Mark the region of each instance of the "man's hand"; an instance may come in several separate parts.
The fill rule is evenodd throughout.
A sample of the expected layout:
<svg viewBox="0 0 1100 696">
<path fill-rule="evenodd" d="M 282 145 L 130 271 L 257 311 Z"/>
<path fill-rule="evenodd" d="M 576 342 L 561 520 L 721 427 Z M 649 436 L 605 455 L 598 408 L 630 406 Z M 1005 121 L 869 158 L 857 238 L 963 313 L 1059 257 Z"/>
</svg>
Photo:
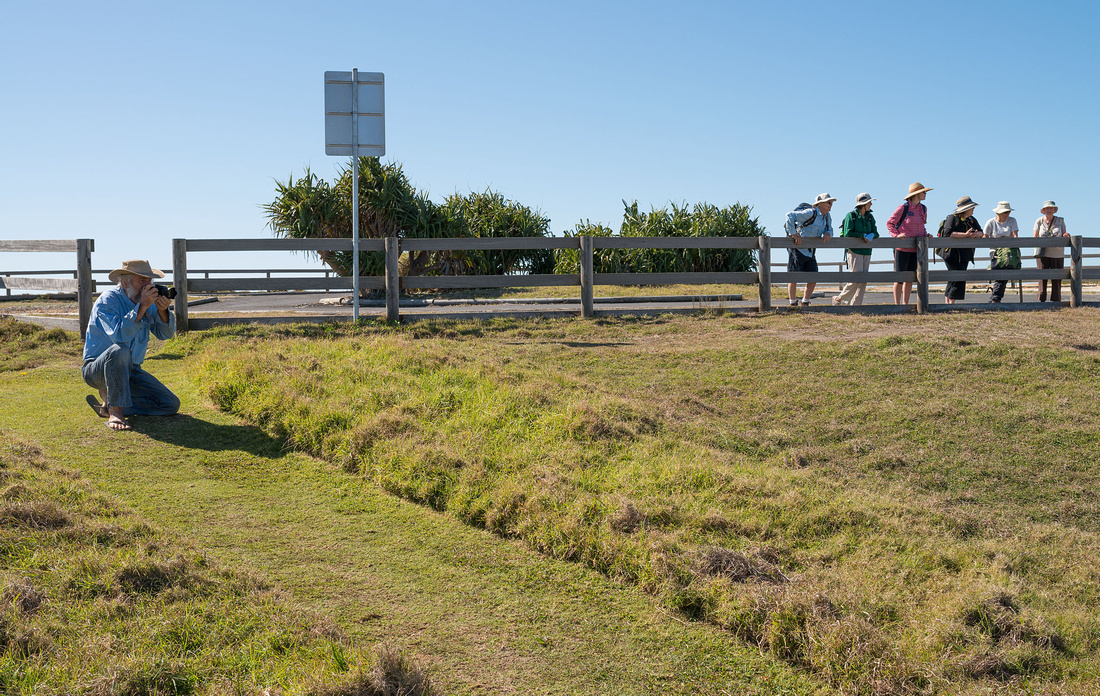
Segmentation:
<svg viewBox="0 0 1100 696">
<path fill-rule="evenodd" d="M 825 233 L 823 236 L 824 241 L 830 241 L 832 237 L 831 233 Z"/>
<path fill-rule="evenodd" d="M 796 246 L 800 245 L 802 237 L 798 234 L 795 234 L 791 236 L 791 237 L 794 242 Z"/>
<path fill-rule="evenodd" d="M 163 296 L 158 293 L 154 302 L 158 309 L 159 310 L 166 310 L 170 308 L 172 304 L 172 300 L 165 296 Z"/>
<path fill-rule="evenodd" d="M 142 289 L 139 299 L 139 316 L 151 305 L 155 303 L 159 296 L 157 289 L 151 283 Z"/>
</svg>

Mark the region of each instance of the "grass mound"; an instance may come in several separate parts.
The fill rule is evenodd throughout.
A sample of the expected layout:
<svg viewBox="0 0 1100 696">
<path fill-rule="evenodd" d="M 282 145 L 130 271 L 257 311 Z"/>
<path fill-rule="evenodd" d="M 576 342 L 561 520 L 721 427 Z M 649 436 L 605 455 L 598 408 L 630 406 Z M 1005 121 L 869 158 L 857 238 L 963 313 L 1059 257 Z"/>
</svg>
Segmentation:
<svg viewBox="0 0 1100 696">
<path fill-rule="evenodd" d="M 59 329 L 47 329 L 0 315 L 0 346 L 4 346 L 4 350 L 0 352 L 0 372 L 25 370 L 51 362 L 62 356 L 75 357 L 82 355 L 83 345 L 78 334 Z"/>
<path fill-rule="evenodd" d="M 1080 336 L 1100 332 L 1100 312 L 952 315 L 940 317 L 778 316 L 415 325 L 411 327 L 232 329 L 177 341 L 174 350 L 197 354 L 212 400 L 303 450 L 322 456 L 394 492 L 545 552 L 638 584 L 690 618 L 712 622 L 850 693 L 981 693 L 993 686 L 1072 693 L 1100 690 L 1100 580 L 1093 570 L 1100 558 L 1100 500 L 1093 496 L 1100 443 L 1095 392 L 1100 376 L 1100 357 L 1079 349 Z"/>
<path fill-rule="evenodd" d="M 431 694 L 431 687 L 423 673 L 391 650 L 383 649 L 377 657 L 359 653 L 332 622 L 291 605 L 279 593 L 253 576 L 212 566 L 198 549 L 176 542 L 100 494 L 76 474 L 52 466 L 39 449 L 4 431 L 0 436 L 0 578 L 0 693 L 80 693 L 96 695 L 313 693 L 317 694 L 374 693 Z M 387 676 L 370 682 L 391 690 L 340 690 L 360 673 Z"/>
</svg>

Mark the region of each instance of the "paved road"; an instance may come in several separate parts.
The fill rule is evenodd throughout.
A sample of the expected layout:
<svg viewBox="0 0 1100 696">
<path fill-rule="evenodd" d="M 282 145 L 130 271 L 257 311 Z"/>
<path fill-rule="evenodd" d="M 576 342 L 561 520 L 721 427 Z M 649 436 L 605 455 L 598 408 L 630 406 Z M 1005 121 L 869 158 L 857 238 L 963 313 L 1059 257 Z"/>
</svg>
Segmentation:
<svg viewBox="0 0 1100 696">
<path fill-rule="evenodd" d="M 341 298 L 350 302 L 350 294 L 345 293 L 260 293 L 219 297 L 217 302 L 193 306 L 188 311 L 193 319 L 214 318 L 218 316 L 255 314 L 320 318 L 350 318 L 353 309 L 349 303 L 337 303 Z M 579 302 L 529 298 L 524 300 L 414 301 L 402 301 L 401 315 L 406 318 L 517 316 L 541 315 L 550 316 L 572 316 L 580 313 Z M 618 314 L 698 311 L 702 309 L 741 311 L 755 310 L 757 300 L 738 300 L 709 296 L 692 299 L 681 297 L 664 300 L 653 298 L 623 298 L 620 302 L 608 298 L 597 298 L 596 313 Z M 837 293 L 831 290 L 825 293 L 815 293 L 812 306 L 794 311 L 876 311 L 906 311 L 894 308 L 892 295 L 888 292 L 868 292 L 864 308 L 833 308 L 830 298 Z M 1018 294 L 1007 294 L 1003 304 L 1005 308 L 1039 308 L 1047 305 L 1037 304 L 1033 293 L 1024 294 L 1026 302 L 1021 305 Z M 364 318 L 383 318 L 386 310 L 379 302 L 360 307 L 360 316 Z M 985 292 L 971 290 L 963 304 L 968 306 L 989 305 L 989 294 Z M 773 307 L 782 311 L 790 310 L 784 297 L 774 297 Z M 931 296 L 932 307 L 944 306 L 942 293 Z"/>
<path fill-rule="evenodd" d="M 219 296 L 216 302 L 190 306 L 189 313 L 193 328 L 208 328 L 211 324 L 242 320 L 266 323 L 284 322 L 288 320 L 312 321 L 349 320 L 352 315 L 349 293 L 255 293 Z M 459 319 L 505 317 L 572 317 L 580 314 L 579 301 L 527 298 L 509 299 L 406 301 L 401 304 L 402 320 L 417 320 L 435 318 Z M 728 311 L 756 311 L 756 299 L 743 300 L 712 296 L 697 298 L 682 296 L 673 298 L 596 298 L 596 315 L 687 313 L 703 310 Z M 785 294 L 773 296 L 776 311 L 827 312 L 905 313 L 914 309 L 895 307 L 890 292 L 868 292 L 864 307 L 833 307 L 830 301 L 837 291 L 831 288 L 825 293 L 815 293 L 812 306 L 792 308 L 787 305 Z M 41 308 L 13 304 L 6 307 L 0 301 L 0 314 L 10 314 L 22 320 L 50 327 L 58 327 L 73 331 L 79 330 L 75 307 L 72 303 L 48 303 Z M 1053 303 L 1038 304 L 1032 290 L 1023 297 L 1027 302 L 1021 303 L 1018 294 L 1009 293 L 1000 307 L 1005 310 L 1028 309 L 1054 309 Z M 962 305 L 971 309 L 988 306 L 989 292 L 971 289 Z M 364 319 L 384 319 L 385 309 L 380 302 L 360 307 L 360 317 Z M 1086 287 L 1085 303 L 1095 305 L 1100 304 L 1100 287 Z M 944 307 L 942 292 L 931 295 L 932 310 Z M 1068 293 L 1063 290 L 1064 305 L 1068 305 Z"/>
</svg>

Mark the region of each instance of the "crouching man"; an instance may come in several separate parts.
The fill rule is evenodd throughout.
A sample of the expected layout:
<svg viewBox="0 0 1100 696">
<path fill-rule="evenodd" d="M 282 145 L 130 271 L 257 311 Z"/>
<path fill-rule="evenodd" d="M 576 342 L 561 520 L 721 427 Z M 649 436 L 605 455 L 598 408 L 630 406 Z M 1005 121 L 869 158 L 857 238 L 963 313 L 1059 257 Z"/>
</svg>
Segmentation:
<svg viewBox="0 0 1100 696">
<path fill-rule="evenodd" d="M 109 280 L 119 284 L 102 294 L 93 306 L 87 330 L 83 357 L 82 376 L 87 384 L 99 391 L 99 399 L 89 394 L 87 401 L 99 416 L 108 419 L 107 426 L 114 430 L 130 430 L 128 417 L 134 415 L 168 416 L 176 414 L 180 407 L 180 400 L 160 382 L 141 367 L 146 354 L 150 333 L 162 340 L 172 338 L 176 328 L 175 315 L 170 311 L 171 299 L 160 295 L 151 279 L 165 277 L 162 272 L 153 268 L 145 260 L 129 260 L 109 274 Z"/>
</svg>

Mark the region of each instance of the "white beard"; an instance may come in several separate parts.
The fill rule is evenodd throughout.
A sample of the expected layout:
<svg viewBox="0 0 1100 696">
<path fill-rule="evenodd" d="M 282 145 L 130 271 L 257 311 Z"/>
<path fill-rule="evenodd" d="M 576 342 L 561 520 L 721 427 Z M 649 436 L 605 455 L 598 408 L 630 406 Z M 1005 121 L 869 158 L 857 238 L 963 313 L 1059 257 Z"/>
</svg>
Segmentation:
<svg viewBox="0 0 1100 696">
<path fill-rule="evenodd" d="M 139 302 L 140 296 L 140 292 L 135 288 L 128 284 L 124 284 L 123 287 L 125 293 L 130 300 L 136 304 Z"/>
</svg>

